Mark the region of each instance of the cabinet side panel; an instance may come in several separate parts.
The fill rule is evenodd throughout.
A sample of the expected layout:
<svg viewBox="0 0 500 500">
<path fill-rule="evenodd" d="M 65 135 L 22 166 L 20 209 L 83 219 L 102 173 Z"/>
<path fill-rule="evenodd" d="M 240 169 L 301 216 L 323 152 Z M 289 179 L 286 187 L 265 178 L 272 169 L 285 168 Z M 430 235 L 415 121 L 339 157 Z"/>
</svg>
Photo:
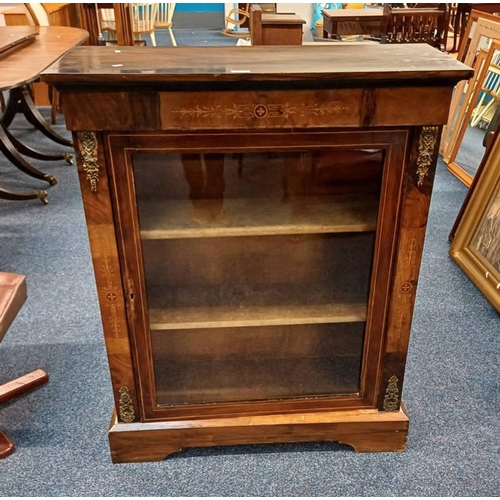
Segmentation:
<svg viewBox="0 0 500 500">
<path fill-rule="evenodd" d="M 399 411 L 404 373 L 420 266 L 438 150 L 441 127 L 433 126 L 414 128 L 409 160 L 406 165 L 405 182 L 403 190 L 403 203 L 401 215 L 399 243 L 396 258 L 396 269 L 391 291 L 391 304 L 388 321 L 386 349 L 383 361 L 383 372 L 382 383 L 379 395 L 379 409 L 387 411 Z"/>
<path fill-rule="evenodd" d="M 107 168 L 102 145 L 102 134 L 91 132 L 73 133 L 74 142 L 77 148 L 78 170 L 88 231 L 96 284 L 101 313 L 113 388 L 116 411 L 120 421 L 131 422 L 137 419 L 137 400 L 125 308 L 124 292 L 121 283 L 121 274 L 107 176 Z"/>
</svg>

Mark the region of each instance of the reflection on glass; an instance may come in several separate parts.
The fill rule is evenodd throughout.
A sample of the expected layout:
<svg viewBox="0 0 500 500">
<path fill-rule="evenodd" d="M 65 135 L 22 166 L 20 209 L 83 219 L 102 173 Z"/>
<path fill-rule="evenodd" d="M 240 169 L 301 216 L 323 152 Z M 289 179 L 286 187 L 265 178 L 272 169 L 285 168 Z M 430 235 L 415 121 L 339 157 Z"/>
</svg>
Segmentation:
<svg viewBox="0 0 500 500">
<path fill-rule="evenodd" d="M 133 156 L 133 161 L 145 273 L 158 405 L 174 405 L 288 398 L 324 395 L 355 394 L 359 391 L 360 369 L 384 156 L 382 150 L 327 150 L 318 151 L 247 153 L 138 153 Z"/>
</svg>

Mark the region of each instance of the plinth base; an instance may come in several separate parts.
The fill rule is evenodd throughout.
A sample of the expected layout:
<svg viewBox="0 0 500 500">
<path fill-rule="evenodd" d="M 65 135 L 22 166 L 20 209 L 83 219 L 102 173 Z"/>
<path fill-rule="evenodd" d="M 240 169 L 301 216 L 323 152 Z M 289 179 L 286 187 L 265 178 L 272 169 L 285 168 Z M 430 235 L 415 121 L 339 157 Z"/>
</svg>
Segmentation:
<svg viewBox="0 0 500 500">
<path fill-rule="evenodd" d="M 406 447 L 409 419 L 403 409 L 397 412 L 380 412 L 376 410 L 362 410 L 239 417 L 234 417 L 179 421 L 119 424 L 114 414 L 109 431 L 109 438 L 113 463 L 159 461 L 171 454 L 189 447 L 203 447 L 233 445 L 299 442 L 334 441 L 352 446 L 357 452 L 375 452 L 404 451 Z"/>
</svg>

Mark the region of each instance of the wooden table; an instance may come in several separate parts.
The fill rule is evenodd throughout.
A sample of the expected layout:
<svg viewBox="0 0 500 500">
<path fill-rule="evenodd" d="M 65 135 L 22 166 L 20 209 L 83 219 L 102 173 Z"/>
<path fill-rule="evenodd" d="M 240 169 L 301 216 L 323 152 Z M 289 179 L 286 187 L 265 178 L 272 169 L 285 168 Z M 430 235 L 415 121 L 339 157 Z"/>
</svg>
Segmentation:
<svg viewBox="0 0 500 500">
<path fill-rule="evenodd" d="M 44 160 L 62 160 L 71 161 L 71 154 L 47 154 L 33 149 L 21 143 L 8 131 L 8 127 L 17 113 L 22 113 L 31 124 L 49 138 L 62 145 L 72 146 L 72 143 L 54 132 L 35 106 L 27 85 L 38 79 L 41 72 L 73 48 L 85 41 L 88 36 L 87 32 L 76 28 L 64 27 L 39 27 L 39 33 L 34 42 L 15 51 L 10 53 L 6 58 L 0 59 L 0 91 L 9 90 L 9 101 L 0 123 L 0 150 L 20 170 L 33 177 L 47 181 L 51 185 L 55 185 L 58 181 L 52 176 L 44 173 L 36 169 L 23 158 L 20 153 L 29 157 Z M 15 193 L 1 189 L 0 198 L 15 200 L 35 199 L 39 198 L 42 202 L 47 203 L 47 194 L 44 190 L 26 194 Z M 20 30 L 32 31 L 33 27 L 0 27 L 0 39 L 9 40 L 11 35 L 20 36 Z"/>
<path fill-rule="evenodd" d="M 383 17 L 383 9 L 352 9 L 330 10 L 327 9 L 322 11 L 323 17 L 323 38 L 336 38 L 340 35 L 375 34 L 380 34 Z"/>
</svg>

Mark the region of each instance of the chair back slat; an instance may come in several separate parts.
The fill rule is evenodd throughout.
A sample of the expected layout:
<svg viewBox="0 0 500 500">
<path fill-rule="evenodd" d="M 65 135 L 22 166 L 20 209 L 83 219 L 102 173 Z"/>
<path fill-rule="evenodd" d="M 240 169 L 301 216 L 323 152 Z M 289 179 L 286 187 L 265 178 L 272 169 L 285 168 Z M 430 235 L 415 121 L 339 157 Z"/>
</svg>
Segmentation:
<svg viewBox="0 0 500 500">
<path fill-rule="evenodd" d="M 167 28 L 172 26 L 172 22 L 173 14 L 175 7 L 175 3 L 159 3 L 158 5 L 156 17 L 154 24 L 155 28 Z"/>
<path fill-rule="evenodd" d="M 445 50 L 449 19 L 450 12 L 448 4 L 439 4 L 437 8 L 393 8 L 389 4 L 385 4 L 384 9 L 384 18 L 381 43 L 427 43 L 441 50 Z"/>
</svg>

